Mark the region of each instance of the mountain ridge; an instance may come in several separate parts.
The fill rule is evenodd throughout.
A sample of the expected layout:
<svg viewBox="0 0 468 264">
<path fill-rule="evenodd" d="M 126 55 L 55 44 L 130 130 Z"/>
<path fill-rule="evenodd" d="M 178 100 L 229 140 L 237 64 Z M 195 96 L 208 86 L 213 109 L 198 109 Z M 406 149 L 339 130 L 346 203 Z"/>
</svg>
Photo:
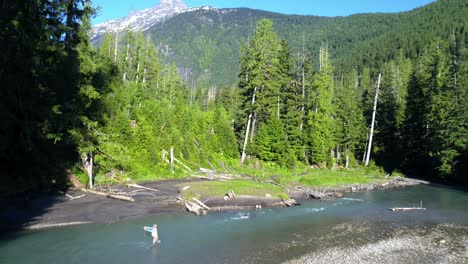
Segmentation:
<svg viewBox="0 0 468 264">
<path fill-rule="evenodd" d="M 126 29 L 134 31 L 144 31 L 155 24 L 182 12 L 190 10 L 182 0 L 161 0 L 160 3 L 152 7 L 132 12 L 128 16 L 121 18 L 109 20 L 93 26 L 92 30 L 91 39 L 95 39 L 104 34 L 109 33 L 115 33 Z"/>
<path fill-rule="evenodd" d="M 341 68 L 351 65 L 366 65 L 373 68 L 395 57 L 400 48 L 407 57 L 415 57 L 431 39 L 438 37 L 447 39 L 454 27 L 468 27 L 467 20 L 463 14 L 468 13 L 468 3 L 462 0 L 440 0 L 409 11 L 397 13 L 380 13 L 358 14 L 342 17 L 329 17 L 294 15 L 287 15 L 268 11 L 243 8 L 220 9 L 209 7 L 186 9 L 146 28 L 144 34 L 149 35 L 158 47 L 164 47 L 164 54 L 171 54 L 169 60 L 174 62 L 181 68 L 191 73 L 196 82 L 205 81 L 214 84 L 230 86 L 235 83 L 241 46 L 247 42 L 248 36 L 254 33 L 256 22 L 265 17 L 273 21 L 275 29 L 280 37 L 288 41 L 293 52 L 301 51 L 303 35 L 305 39 L 304 47 L 315 62 L 314 55 L 322 45 L 328 45 L 331 55 L 337 66 Z"/>
</svg>

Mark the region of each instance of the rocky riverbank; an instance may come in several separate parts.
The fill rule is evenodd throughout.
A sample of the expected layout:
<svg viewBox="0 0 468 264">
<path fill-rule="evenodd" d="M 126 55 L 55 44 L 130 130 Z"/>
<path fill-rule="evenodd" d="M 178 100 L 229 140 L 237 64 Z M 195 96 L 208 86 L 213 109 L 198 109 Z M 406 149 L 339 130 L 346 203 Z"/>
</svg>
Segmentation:
<svg viewBox="0 0 468 264">
<path fill-rule="evenodd" d="M 292 197 L 296 199 L 307 199 L 330 200 L 343 197 L 346 193 L 359 192 L 363 192 L 377 190 L 383 190 L 395 188 L 400 188 L 414 186 L 422 184 L 430 184 L 430 182 L 416 179 L 399 177 L 395 177 L 387 180 L 380 180 L 379 182 L 375 182 L 366 184 L 354 184 L 345 186 L 328 188 L 306 188 L 302 186 L 297 186 L 294 188 L 289 189 L 288 193 Z"/>
<path fill-rule="evenodd" d="M 304 263 L 308 264 L 321 263 L 361 263 L 365 264 L 370 263 L 409 263 L 467 263 L 468 257 L 468 226 L 443 224 L 432 226 L 401 227 L 389 231 L 380 238 L 376 239 L 369 238 L 370 236 L 366 234 L 370 228 L 367 223 L 361 223 L 345 224 L 337 227 L 336 230 L 340 234 L 329 234 L 326 236 L 345 236 L 347 240 L 342 240 L 341 246 L 335 246 L 327 245 L 323 248 L 296 259 L 286 262 L 288 264 Z M 363 242 L 353 242 L 349 237 L 363 237 Z M 323 239 L 326 245 L 327 237 L 317 239 Z"/>
<path fill-rule="evenodd" d="M 152 215 L 184 212 L 184 208 L 176 201 L 180 191 L 177 186 L 181 184 L 189 184 L 194 181 L 205 181 L 207 180 L 180 180 L 160 181 L 143 183 L 142 186 L 156 191 L 135 192 L 132 196 L 136 202 L 125 202 L 90 193 L 85 193 L 76 189 L 71 189 L 66 192 L 53 195 L 44 195 L 31 200 L 19 201 L 1 201 L 0 220 L 0 230 L 9 230 L 19 228 L 39 228 L 66 225 L 72 223 L 109 223 Z M 367 184 L 358 184 L 330 189 L 315 190 L 302 187 L 291 188 L 287 189 L 289 197 L 299 200 L 312 199 L 332 199 L 341 197 L 348 192 L 358 192 L 412 186 L 420 184 L 427 184 L 427 182 L 405 178 L 394 178 L 390 180 Z M 241 194 L 234 199 L 226 200 L 221 197 L 203 197 L 203 201 L 207 206 L 211 207 L 211 211 L 242 210 L 256 209 L 283 205 L 278 197 L 254 196 L 246 196 Z"/>
</svg>

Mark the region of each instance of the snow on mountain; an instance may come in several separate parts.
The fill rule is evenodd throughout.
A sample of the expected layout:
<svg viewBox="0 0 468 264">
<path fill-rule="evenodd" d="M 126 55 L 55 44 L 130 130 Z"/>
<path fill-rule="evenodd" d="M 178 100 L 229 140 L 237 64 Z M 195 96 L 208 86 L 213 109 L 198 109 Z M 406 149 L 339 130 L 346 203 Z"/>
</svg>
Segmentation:
<svg viewBox="0 0 468 264">
<path fill-rule="evenodd" d="M 111 20 L 105 22 L 94 26 L 92 29 L 92 34 L 91 39 L 94 39 L 106 33 L 115 33 L 126 29 L 134 31 L 144 31 L 157 23 L 169 18 L 177 14 L 194 10 L 187 7 L 182 0 L 160 0 L 159 4 L 153 7 L 131 13 L 129 16 L 123 18 Z"/>
</svg>

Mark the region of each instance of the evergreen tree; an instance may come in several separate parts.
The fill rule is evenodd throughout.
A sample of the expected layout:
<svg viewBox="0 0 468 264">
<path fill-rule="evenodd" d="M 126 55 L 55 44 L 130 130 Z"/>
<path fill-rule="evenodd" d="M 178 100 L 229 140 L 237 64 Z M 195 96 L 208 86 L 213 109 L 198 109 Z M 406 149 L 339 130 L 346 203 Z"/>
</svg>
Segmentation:
<svg viewBox="0 0 468 264">
<path fill-rule="evenodd" d="M 239 76 L 240 80 L 239 86 L 244 99 L 241 106 L 242 112 L 240 121 L 244 123 L 247 119 L 246 136 L 245 142 L 247 143 L 249 136 L 251 144 L 254 140 L 257 126 L 266 120 L 273 114 L 279 119 L 280 101 L 280 89 L 284 80 L 281 75 L 280 58 L 279 54 L 281 49 L 277 35 L 272 29 L 273 26 L 271 20 L 263 19 L 258 23 L 255 34 L 252 39 L 244 50 L 240 62 L 241 71 Z M 245 150 L 243 152 L 242 161 L 245 157 Z"/>
<path fill-rule="evenodd" d="M 335 140 L 333 136 L 334 127 L 333 112 L 333 107 L 332 103 L 333 97 L 333 68 L 328 58 L 328 52 L 326 48 L 322 48 L 320 51 L 320 71 L 315 74 L 313 82 L 313 91 L 308 109 L 308 141 L 310 145 L 310 161 L 313 163 L 327 166 L 333 164 L 333 158 L 331 154 L 335 146 Z"/>
<path fill-rule="evenodd" d="M 362 107 L 360 103 L 359 82 L 357 71 L 354 70 L 342 76 L 340 81 L 335 82 L 334 105 L 335 112 L 334 110 L 336 124 L 335 135 L 337 146 L 335 151 L 339 162 L 347 166 L 349 166 L 351 162 L 355 161 L 355 157 L 361 157 L 362 153 L 362 149 L 359 147 L 364 144 L 366 129 Z"/>
<path fill-rule="evenodd" d="M 402 127 L 404 120 L 404 114 L 406 106 L 407 86 L 411 72 L 411 61 L 403 57 L 402 51 L 396 60 L 392 60 L 384 66 L 382 78 L 380 98 L 378 113 L 377 125 L 378 137 L 376 137 L 375 144 L 376 159 L 378 163 L 383 165 L 388 171 L 392 171 L 400 166 L 403 161 L 402 154 L 404 152 L 402 134 Z"/>
<path fill-rule="evenodd" d="M 300 159 L 302 155 L 302 133 L 301 129 L 302 121 L 302 114 L 301 110 L 302 102 L 302 94 L 300 88 L 293 84 L 292 79 L 292 73 L 289 48 L 287 42 L 282 39 L 280 43 L 281 47 L 279 57 L 281 69 L 280 69 L 282 85 L 280 89 L 280 112 L 279 116 L 283 123 L 284 131 L 286 134 L 286 142 L 292 156 L 288 159 L 293 160 Z"/>
</svg>

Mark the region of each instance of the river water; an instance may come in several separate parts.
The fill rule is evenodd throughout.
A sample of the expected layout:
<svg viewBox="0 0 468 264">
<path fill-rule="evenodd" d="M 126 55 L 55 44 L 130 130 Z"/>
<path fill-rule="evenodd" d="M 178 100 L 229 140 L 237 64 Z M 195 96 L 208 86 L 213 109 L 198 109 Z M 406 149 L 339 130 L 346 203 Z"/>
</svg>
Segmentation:
<svg viewBox="0 0 468 264">
<path fill-rule="evenodd" d="M 295 208 L 271 208 L 254 211 L 211 213 L 203 217 L 193 216 L 187 213 L 157 216 L 110 224 L 94 224 L 30 231 L 22 231 L 0 241 L 0 263 L 190 263 L 279 263 L 283 262 L 298 263 L 440 263 L 468 263 L 468 192 L 432 186 L 418 186 L 409 188 L 349 194 L 346 198 L 326 202 L 308 201 Z M 152 247 L 151 236 L 143 231 L 143 226 L 158 223 L 161 242 Z M 428 211 L 392 212 L 387 208 L 419 205 L 421 200 Z"/>
</svg>

